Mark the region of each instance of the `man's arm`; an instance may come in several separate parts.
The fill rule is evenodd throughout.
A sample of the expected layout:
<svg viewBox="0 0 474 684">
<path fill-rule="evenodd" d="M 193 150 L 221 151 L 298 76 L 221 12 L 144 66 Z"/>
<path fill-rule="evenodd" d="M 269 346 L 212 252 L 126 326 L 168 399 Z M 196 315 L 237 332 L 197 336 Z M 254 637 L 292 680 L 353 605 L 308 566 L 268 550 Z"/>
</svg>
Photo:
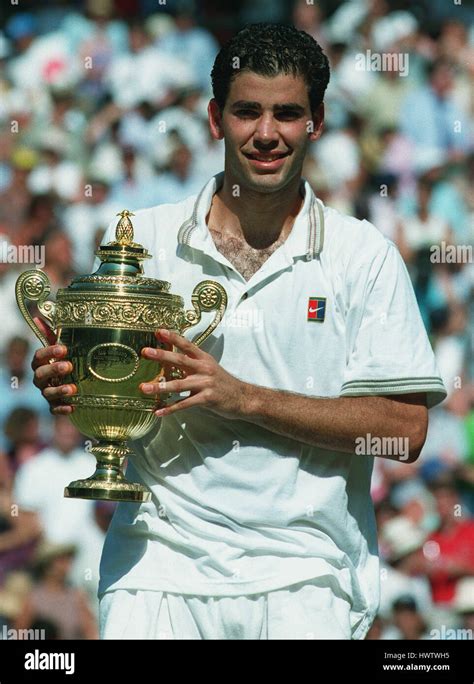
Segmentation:
<svg viewBox="0 0 474 684">
<path fill-rule="evenodd" d="M 147 394 L 190 391 L 190 396 L 156 412 L 159 417 L 193 406 L 204 406 L 227 418 L 246 420 L 276 433 L 314 446 L 352 453 L 368 453 L 411 463 L 418 457 L 425 440 L 428 420 L 425 393 L 391 396 L 319 398 L 257 386 L 241 381 L 225 371 L 214 358 L 183 337 L 165 330 L 159 330 L 156 337 L 182 350 L 183 354 L 158 349 L 146 348 L 142 353 L 147 358 L 174 365 L 186 374 L 184 379 L 141 385 L 142 391 Z M 384 446 L 373 448 L 373 439 L 386 438 Z"/>
<path fill-rule="evenodd" d="M 410 463 L 416 460 L 425 442 L 428 420 L 425 393 L 400 395 L 326 398 L 312 397 L 249 385 L 245 392 L 247 397 L 243 404 L 241 417 L 276 433 L 318 447 L 353 453 L 359 444 L 362 451 L 366 447 L 376 455 Z M 372 443 L 372 438 L 388 438 L 380 448 Z"/>
</svg>

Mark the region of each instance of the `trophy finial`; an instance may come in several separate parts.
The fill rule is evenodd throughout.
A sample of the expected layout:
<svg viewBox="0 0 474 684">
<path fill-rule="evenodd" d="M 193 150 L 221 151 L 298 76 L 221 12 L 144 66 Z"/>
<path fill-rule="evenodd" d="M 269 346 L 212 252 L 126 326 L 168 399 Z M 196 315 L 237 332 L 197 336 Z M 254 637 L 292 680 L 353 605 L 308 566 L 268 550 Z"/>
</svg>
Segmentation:
<svg viewBox="0 0 474 684">
<path fill-rule="evenodd" d="M 116 234 L 115 236 L 116 242 L 122 245 L 128 246 L 133 244 L 134 235 L 133 226 L 131 221 L 129 217 L 134 215 L 133 213 L 126 209 L 116 215 L 121 217 L 116 227 Z"/>
<path fill-rule="evenodd" d="M 137 268 L 140 262 L 152 256 L 147 251 L 141 244 L 134 242 L 134 229 L 130 217 L 135 215 L 130 211 L 125 209 L 117 214 L 120 218 L 116 226 L 115 233 L 115 240 L 99 247 L 95 254 L 102 262 L 123 263 L 129 263 L 131 260 L 137 262 Z"/>
</svg>

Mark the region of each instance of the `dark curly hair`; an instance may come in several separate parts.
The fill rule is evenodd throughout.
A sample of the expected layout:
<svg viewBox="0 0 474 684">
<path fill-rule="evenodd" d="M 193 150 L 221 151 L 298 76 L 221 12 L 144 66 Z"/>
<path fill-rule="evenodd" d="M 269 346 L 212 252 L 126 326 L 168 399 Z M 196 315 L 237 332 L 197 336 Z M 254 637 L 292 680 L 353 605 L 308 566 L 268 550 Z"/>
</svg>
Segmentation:
<svg viewBox="0 0 474 684">
<path fill-rule="evenodd" d="M 249 25 L 236 34 L 231 40 L 222 47 L 216 58 L 211 74 L 214 97 L 220 109 L 224 108 L 232 80 L 235 76 L 243 71 L 251 71 L 264 76 L 275 76 L 280 73 L 303 77 L 307 85 L 311 111 L 315 110 L 323 100 L 330 74 L 328 60 L 319 44 L 306 32 L 298 30 L 293 26 L 279 24 L 260 23 Z"/>
</svg>

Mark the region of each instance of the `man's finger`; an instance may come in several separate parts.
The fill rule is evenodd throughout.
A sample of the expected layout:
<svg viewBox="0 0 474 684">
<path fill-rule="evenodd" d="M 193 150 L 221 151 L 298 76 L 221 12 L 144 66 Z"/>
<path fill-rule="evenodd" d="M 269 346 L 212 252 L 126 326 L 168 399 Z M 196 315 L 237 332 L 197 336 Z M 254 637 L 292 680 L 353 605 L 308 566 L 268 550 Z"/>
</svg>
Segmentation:
<svg viewBox="0 0 474 684">
<path fill-rule="evenodd" d="M 58 404 L 56 405 L 51 405 L 50 408 L 50 413 L 54 415 L 67 415 L 72 413 L 74 409 L 74 407 L 69 405 L 63 404 Z"/>
<path fill-rule="evenodd" d="M 51 381 L 51 379 L 56 378 L 60 379 L 71 372 L 72 368 L 72 363 L 66 361 L 57 362 L 40 366 L 36 369 L 34 379 L 36 386 L 43 386 Z"/>
<path fill-rule="evenodd" d="M 44 397 L 50 402 L 56 400 L 60 400 L 64 397 L 73 395 L 77 393 L 77 389 L 76 385 L 71 384 L 67 384 L 54 387 L 45 387 L 42 392 Z"/>
<path fill-rule="evenodd" d="M 204 358 L 207 354 L 196 345 L 182 336 L 174 332 L 163 329 L 159 329 L 155 334 L 157 338 L 161 341 L 170 343 L 187 354 L 189 356 L 197 359 Z"/>
<path fill-rule="evenodd" d="M 64 357 L 67 353 L 67 348 L 63 345 L 55 345 L 53 346 L 43 347 L 37 350 L 34 355 L 31 366 L 34 371 L 38 368 L 44 365 L 49 363 L 50 359 L 59 359 Z"/>
<path fill-rule="evenodd" d="M 167 364 L 169 367 L 174 366 L 181 366 L 190 371 L 197 371 L 199 368 L 199 360 L 190 357 L 186 355 L 161 349 L 156 349 L 147 347 L 142 349 L 142 355 L 146 358 Z"/>
<path fill-rule="evenodd" d="M 143 383 L 139 386 L 142 392 L 148 395 L 167 393 L 177 393 L 191 391 L 198 391 L 203 389 L 203 376 L 192 375 L 184 379 L 181 379 L 151 383 Z"/>
<path fill-rule="evenodd" d="M 158 409 L 155 413 L 156 417 L 161 417 L 175 412 L 181 410 L 194 406 L 201 405 L 204 401 L 200 398 L 200 394 L 197 394 L 190 397 L 177 401 L 174 403 L 163 408 Z"/>
</svg>

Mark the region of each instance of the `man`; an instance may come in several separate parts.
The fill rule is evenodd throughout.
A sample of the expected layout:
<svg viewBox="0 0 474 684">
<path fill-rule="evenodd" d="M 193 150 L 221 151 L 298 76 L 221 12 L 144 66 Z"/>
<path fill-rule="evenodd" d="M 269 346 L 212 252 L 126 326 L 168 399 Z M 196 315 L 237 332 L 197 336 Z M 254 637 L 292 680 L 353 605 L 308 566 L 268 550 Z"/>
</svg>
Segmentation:
<svg viewBox="0 0 474 684">
<path fill-rule="evenodd" d="M 172 282 L 173 289 L 188 301 L 194 285 L 204 277 L 223 283 L 230 299 L 225 319 L 201 348 L 173 332 L 157 331 L 157 339 L 168 344 L 168 350 L 145 349 L 142 355 L 180 368 L 185 378 L 142 388 L 148 394 L 189 392 L 189 396 L 157 411 L 160 420 L 155 430 L 133 446 L 136 455 L 127 467 L 130 477 L 145 482 L 154 494 L 150 504 L 119 504 L 107 536 L 101 566 L 101 633 L 104 638 L 364 638 L 376 613 L 379 598 L 376 532 L 369 488 L 373 457 L 354 451 L 360 437 L 394 438 L 409 446 L 399 458 L 413 462 L 423 446 L 427 424 L 427 409 L 445 396 L 407 274 L 396 248 L 373 227 L 324 207 L 300 175 L 308 145 L 320 137 L 323 123 L 323 98 L 329 75 L 328 61 L 314 39 L 292 27 L 266 24 L 246 27 L 219 52 L 212 73 L 214 96 L 208 108 L 212 136 L 225 140 L 225 171 L 207 183 L 197 197 L 139 212 L 134 219 L 136 239 L 161 258 L 150 263 L 145 273 Z M 72 411 L 60 400 L 75 387 L 49 388 L 50 381 L 70 369 L 69 361 L 48 362 L 66 357 L 65 347 L 48 347 L 35 354 L 36 381 L 57 414 Z M 113 222 L 104 240 L 113 239 Z M 207 321 L 192 330 L 197 335 Z M 171 344 L 182 353 L 168 351 Z"/>
</svg>

